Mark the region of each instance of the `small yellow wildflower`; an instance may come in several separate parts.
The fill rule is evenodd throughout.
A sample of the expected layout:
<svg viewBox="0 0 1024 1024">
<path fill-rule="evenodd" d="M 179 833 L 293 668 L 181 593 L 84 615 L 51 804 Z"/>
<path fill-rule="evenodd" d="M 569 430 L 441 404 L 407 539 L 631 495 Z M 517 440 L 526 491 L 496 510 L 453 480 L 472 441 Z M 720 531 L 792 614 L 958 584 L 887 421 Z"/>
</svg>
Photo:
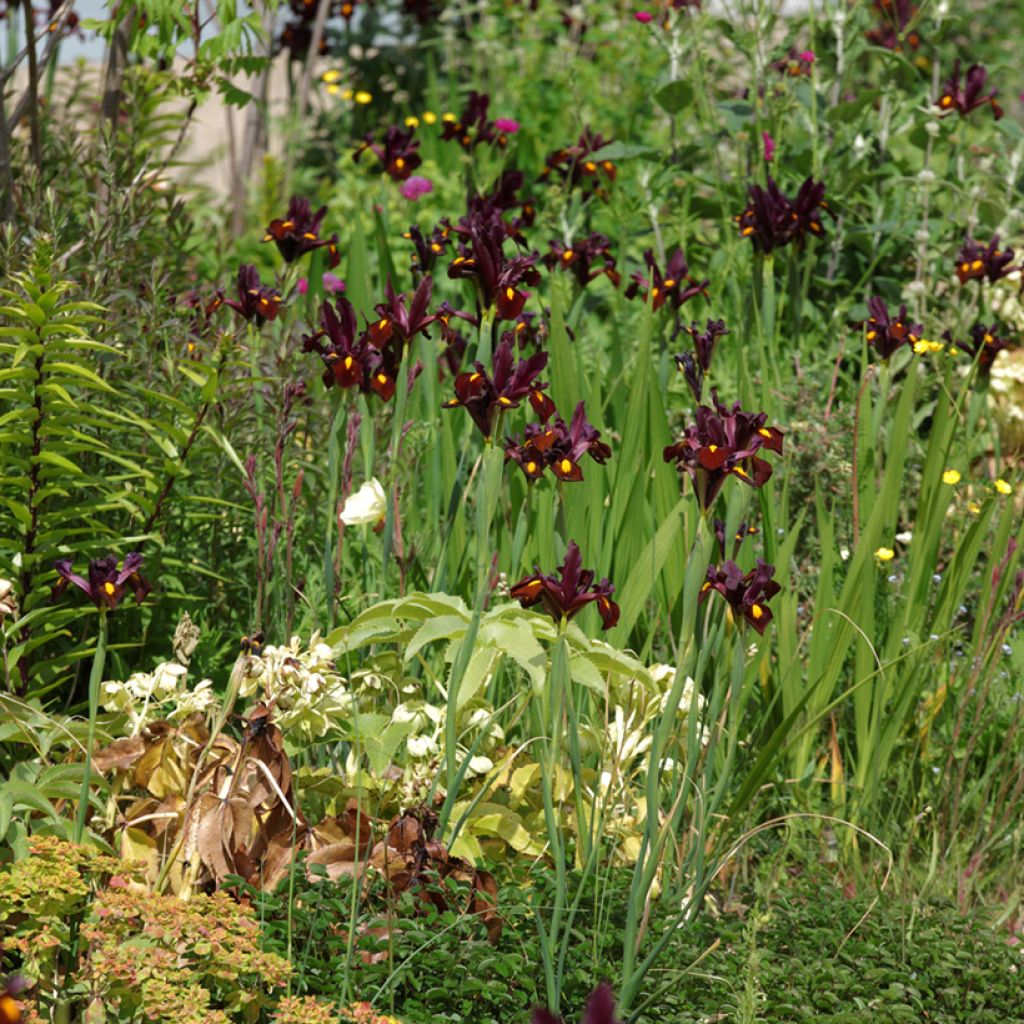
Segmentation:
<svg viewBox="0 0 1024 1024">
<path fill-rule="evenodd" d="M 422 120 L 424 124 L 431 125 L 435 124 L 437 120 L 437 115 L 431 111 L 425 111 L 422 116 Z"/>
<path fill-rule="evenodd" d="M 415 128 L 419 126 L 420 122 L 419 118 L 412 116 L 406 117 L 404 122 L 407 127 Z"/>
<path fill-rule="evenodd" d="M 916 354 L 935 353 L 943 351 L 945 347 L 942 343 L 931 341 L 924 339 L 920 339 L 913 344 L 913 349 Z"/>
<path fill-rule="evenodd" d="M 980 504 L 974 501 L 969 501 L 967 505 L 968 511 L 973 515 L 978 515 L 981 510 Z"/>
<path fill-rule="evenodd" d="M 950 485 L 956 485 L 961 480 L 961 476 L 960 472 L 954 469 L 948 469 L 943 473 L 942 478 L 943 483 Z"/>
<path fill-rule="evenodd" d="M 886 562 L 890 561 L 895 557 L 895 553 L 893 549 L 886 547 L 879 547 L 874 554 L 876 559 L 881 562 Z"/>
<path fill-rule="evenodd" d="M 996 491 L 1003 495 L 1011 495 L 1014 488 L 1005 480 L 1001 478 L 994 481 L 994 486 Z"/>
<path fill-rule="evenodd" d="M 445 112 L 442 116 L 442 121 L 449 123 L 453 123 L 457 120 L 455 115 L 450 112 Z"/>
<path fill-rule="evenodd" d="M 342 76 L 342 71 L 334 69 L 323 72 L 322 79 L 325 83 L 334 84 L 341 80 Z"/>
<path fill-rule="evenodd" d="M 369 92 L 361 90 L 355 93 L 354 98 L 356 103 L 364 105 L 370 104 L 372 101 L 372 96 Z"/>
<path fill-rule="evenodd" d="M 340 87 L 336 84 L 329 84 L 326 89 L 327 93 L 331 95 L 338 95 L 342 91 Z"/>
<path fill-rule="evenodd" d="M 349 89 L 346 89 L 341 92 L 341 98 L 346 101 L 352 100 L 353 96 L 353 90 Z"/>
</svg>

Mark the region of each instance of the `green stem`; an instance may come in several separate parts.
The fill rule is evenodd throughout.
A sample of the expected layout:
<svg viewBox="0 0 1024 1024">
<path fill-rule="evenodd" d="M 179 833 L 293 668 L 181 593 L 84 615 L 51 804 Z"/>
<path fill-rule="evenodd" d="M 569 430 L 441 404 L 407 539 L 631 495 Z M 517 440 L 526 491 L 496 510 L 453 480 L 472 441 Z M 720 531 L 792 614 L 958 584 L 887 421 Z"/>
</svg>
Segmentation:
<svg viewBox="0 0 1024 1024">
<path fill-rule="evenodd" d="M 90 675 L 88 700 L 89 704 L 88 727 L 81 793 L 76 818 L 74 834 L 74 843 L 81 843 L 84 835 L 89 802 L 93 751 L 95 736 L 96 720 L 98 715 L 99 695 L 103 674 L 107 643 L 107 608 L 101 607 L 99 611 L 99 628 Z"/>
</svg>

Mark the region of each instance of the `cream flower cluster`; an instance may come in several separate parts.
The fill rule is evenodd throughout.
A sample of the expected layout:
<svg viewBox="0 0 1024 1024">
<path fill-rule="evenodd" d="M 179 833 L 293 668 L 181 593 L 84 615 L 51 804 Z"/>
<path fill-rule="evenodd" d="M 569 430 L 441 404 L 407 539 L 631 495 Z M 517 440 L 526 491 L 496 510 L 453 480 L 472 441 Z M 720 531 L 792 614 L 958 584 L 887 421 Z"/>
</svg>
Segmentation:
<svg viewBox="0 0 1024 1024">
<path fill-rule="evenodd" d="M 240 697 L 257 697 L 273 707 L 274 721 L 284 733 L 297 733 L 309 740 L 321 737 L 342 717 L 350 713 L 353 700 L 345 679 L 338 673 L 333 660 L 331 648 L 321 641 L 318 633 L 314 633 L 305 648 L 298 636 L 293 636 L 288 645 L 264 647 L 261 654 L 247 657 L 243 666 Z"/>
<path fill-rule="evenodd" d="M 105 711 L 126 714 L 131 726 L 131 735 L 137 735 L 145 725 L 157 719 L 182 720 L 196 713 L 204 713 L 218 702 L 210 679 L 204 679 L 191 688 L 187 684 L 188 669 L 177 661 L 160 663 L 152 672 L 137 672 L 124 681 L 111 680 L 101 683 L 100 702 Z"/>
</svg>

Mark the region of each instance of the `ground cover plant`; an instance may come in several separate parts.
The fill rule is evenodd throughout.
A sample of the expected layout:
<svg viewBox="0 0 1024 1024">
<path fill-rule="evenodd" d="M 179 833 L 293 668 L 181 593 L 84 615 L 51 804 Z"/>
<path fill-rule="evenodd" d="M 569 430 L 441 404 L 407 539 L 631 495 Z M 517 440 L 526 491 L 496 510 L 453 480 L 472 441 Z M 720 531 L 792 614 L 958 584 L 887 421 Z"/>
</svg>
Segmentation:
<svg viewBox="0 0 1024 1024">
<path fill-rule="evenodd" d="M 1024 441 L 1024 76 L 1014 49 L 1024 14 L 1005 5 L 834 1 L 794 11 L 769 2 L 612 4 L 299 0 L 215 5 L 142 0 L 101 6 L 4 4 L 0 109 L 0 977 L 0 1020 L 432 1021 L 1015 1020 L 1019 1014 L 1024 758 L 1024 540 L 1020 456 Z M 76 46 L 98 38 L 103 59 L 74 61 Z"/>
</svg>

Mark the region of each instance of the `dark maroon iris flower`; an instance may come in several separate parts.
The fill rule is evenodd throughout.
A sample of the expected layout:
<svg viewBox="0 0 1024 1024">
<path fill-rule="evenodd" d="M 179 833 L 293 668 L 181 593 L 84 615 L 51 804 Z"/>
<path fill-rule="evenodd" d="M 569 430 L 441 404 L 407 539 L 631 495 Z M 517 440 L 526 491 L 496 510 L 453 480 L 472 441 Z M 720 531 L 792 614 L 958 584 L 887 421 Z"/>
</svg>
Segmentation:
<svg viewBox="0 0 1024 1024">
<path fill-rule="evenodd" d="M 288 263 L 294 262 L 310 251 L 323 247 L 328 248 L 328 264 L 332 269 L 340 263 L 337 233 L 326 239 L 321 239 L 319 235 L 321 225 L 328 209 L 325 205 L 313 213 L 308 199 L 294 196 L 290 201 L 285 219 L 274 219 L 267 228 L 263 241 L 274 241 L 283 259 Z"/>
<path fill-rule="evenodd" d="M 900 348 L 905 345 L 912 347 L 921 339 L 922 325 L 908 322 L 906 305 L 900 305 L 897 317 L 891 317 L 884 301 L 877 295 L 868 300 L 869 317 L 866 323 L 866 339 L 882 359 L 888 359 Z"/>
<path fill-rule="evenodd" d="M 419 275 L 432 272 L 437 261 L 445 252 L 448 244 L 451 227 L 447 219 L 443 219 L 434 229 L 429 236 L 425 236 L 420 228 L 416 225 L 411 225 L 403 237 L 412 242 L 415 251 L 411 263 L 412 270 L 415 275 Z"/>
<path fill-rule="evenodd" d="M 379 160 L 381 170 L 395 181 L 405 181 L 412 175 L 413 171 L 421 165 L 422 160 L 418 153 L 419 141 L 415 139 L 415 129 L 404 130 L 396 125 L 391 125 L 386 128 L 382 141 L 378 142 L 374 133 L 367 134 L 363 143 L 353 154 L 353 160 L 358 162 L 365 151 L 370 151 Z"/>
<path fill-rule="evenodd" d="M 495 419 L 501 410 L 518 407 L 523 398 L 528 398 L 533 409 L 544 421 L 554 413 L 554 402 L 544 393 L 545 383 L 536 380 L 547 364 L 549 354 L 542 352 L 515 363 L 512 347 L 508 340 L 502 340 L 493 354 L 493 374 L 488 374 L 481 362 L 474 362 L 475 371 L 458 374 L 454 383 L 456 397 L 443 404 L 445 408 L 464 407 L 486 439 L 492 438 Z"/>
<path fill-rule="evenodd" d="M 278 315 L 281 299 L 281 292 L 262 284 L 257 268 L 251 264 L 243 264 L 239 269 L 236 283 L 238 300 L 225 299 L 223 303 L 233 309 L 246 320 L 254 321 L 260 326 L 266 321 L 273 321 Z"/>
<path fill-rule="evenodd" d="M 996 121 L 1003 116 L 1003 110 L 996 100 L 997 89 L 986 93 L 987 71 L 981 64 L 972 64 L 968 69 L 962 83 L 960 75 L 960 60 L 956 59 L 951 77 L 944 83 L 941 94 L 935 105 L 944 110 L 956 110 L 963 116 L 984 105 L 990 105 Z"/>
<path fill-rule="evenodd" d="M 1011 265 L 1014 255 L 1014 249 L 999 250 L 999 237 L 997 233 L 985 247 L 970 238 L 966 239 L 957 257 L 956 274 L 961 283 L 965 283 L 969 280 L 987 280 L 993 283 L 1021 268 Z"/>
<path fill-rule="evenodd" d="M 872 5 L 879 16 L 879 22 L 876 27 L 866 33 L 866 38 L 875 45 L 881 46 L 898 53 L 902 51 L 904 42 L 912 51 L 918 49 L 921 43 L 921 37 L 911 25 L 916 19 L 919 12 L 919 7 L 908 0 L 874 0 Z"/>
<path fill-rule="evenodd" d="M 561 480 L 573 482 L 583 480 L 583 474 L 579 462 L 587 454 L 596 462 L 603 465 L 611 455 L 611 448 L 600 440 L 600 432 L 586 420 L 585 405 L 582 401 L 576 406 L 571 422 L 568 426 L 558 415 L 548 424 L 527 424 L 521 444 L 509 438 L 506 442 L 506 458 L 516 462 L 531 481 L 539 479 L 547 467 Z"/>
<path fill-rule="evenodd" d="M 614 1010 L 614 1000 L 611 988 L 607 983 L 601 983 L 589 996 L 583 1018 L 580 1024 L 619 1024 L 615 1017 Z M 563 1024 L 562 1018 L 551 1012 L 542 1008 L 536 1008 L 533 1013 L 532 1024 Z"/>
<path fill-rule="evenodd" d="M 640 295 L 646 302 L 649 296 L 653 310 L 659 310 L 667 301 L 676 311 L 687 301 L 699 294 L 705 295 L 709 280 L 697 281 L 690 276 L 687 262 L 682 249 L 677 248 L 669 257 L 664 274 L 657 264 L 653 251 L 648 249 L 643 253 L 644 262 L 648 270 L 649 278 L 638 272 L 631 274 L 632 281 L 625 291 L 625 296 L 630 299 Z"/>
<path fill-rule="evenodd" d="M 676 462 L 677 468 L 690 476 L 701 509 L 706 512 L 712 507 L 727 477 L 735 476 L 752 487 L 760 488 L 772 476 L 772 466 L 757 453 L 766 450 L 782 454 L 783 434 L 776 428 L 766 426 L 767 414 L 743 412 L 738 401 L 731 409 L 718 401 L 716 392 L 712 390 L 713 408 L 703 405 L 697 410 L 696 423 L 688 427 L 679 442 L 664 449 L 665 462 Z"/>
<path fill-rule="evenodd" d="M 368 329 L 374 344 L 381 346 L 396 332 L 406 344 L 418 333 L 425 333 L 427 327 L 437 319 L 436 315 L 427 312 L 432 293 L 433 283 L 431 276 L 427 275 L 422 278 L 416 290 L 408 300 L 405 294 L 396 294 L 389 278 L 385 290 L 388 301 L 378 304 L 375 308 L 379 319 L 370 324 Z"/>
<path fill-rule="evenodd" d="M 580 551 L 576 543 L 570 540 L 563 564 L 558 567 L 559 576 L 542 574 L 535 565 L 535 575 L 524 577 L 510 588 L 510 596 L 527 608 L 540 604 L 556 623 L 569 620 L 587 605 L 596 601 L 604 629 L 612 628 L 619 619 L 619 606 L 610 599 L 615 589 L 607 578 L 595 584 L 595 572 L 582 569 Z"/>
<path fill-rule="evenodd" d="M 584 129 L 576 143 L 549 153 L 545 162 L 545 167 L 540 176 L 542 181 L 559 179 L 570 188 L 579 187 L 602 196 L 607 196 L 605 186 L 614 182 L 617 175 L 616 165 L 610 159 L 600 159 L 599 151 L 609 145 L 612 140 L 594 132 L 589 127 Z"/>
<path fill-rule="evenodd" d="M 970 330 L 970 337 L 966 340 L 953 340 L 951 333 L 947 330 L 943 335 L 944 339 L 956 349 L 965 353 L 973 360 L 978 360 L 978 372 L 983 378 L 988 376 L 997 355 L 1002 351 L 1014 348 L 1014 344 L 1006 335 L 1006 328 L 999 324 L 976 323 Z"/>
<path fill-rule="evenodd" d="M 683 373 L 697 404 L 701 401 L 705 374 L 710 370 L 713 353 L 719 338 L 729 333 L 723 320 L 713 321 L 708 318 L 704 331 L 700 329 L 699 323 L 693 321 L 689 328 L 685 328 L 693 340 L 693 352 L 676 354 L 675 360 L 678 367 Z"/>
<path fill-rule="evenodd" d="M 441 139 L 447 141 L 454 140 L 464 149 L 468 151 L 481 144 L 494 143 L 501 147 L 507 146 L 507 136 L 498 129 L 496 123 L 488 118 L 490 99 L 488 94 L 472 91 L 461 115 L 458 119 L 445 121 L 442 130 Z"/>
<path fill-rule="evenodd" d="M 112 554 L 90 561 L 86 579 L 73 572 L 73 558 L 58 559 L 53 565 L 60 577 L 52 589 L 52 600 L 60 599 L 71 583 L 88 596 L 98 608 L 105 607 L 111 610 L 116 609 L 127 591 L 131 590 L 137 602 L 141 603 L 151 591 L 151 586 L 139 573 L 144 560 L 140 553 L 128 553 L 120 567 L 117 557 Z"/>
<path fill-rule="evenodd" d="M 757 249 L 766 254 L 791 242 L 802 245 L 808 234 L 818 236 L 824 234 L 820 211 L 829 209 L 824 201 L 825 187 L 824 182 L 815 182 L 810 176 L 804 181 L 794 200 L 782 193 L 774 179 L 769 175 L 766 188 L 750 184 L 748 205 L 737 218 L 741 235 L 750 238 Z"/>
<path fill-rule="evenodd" d="M 730 557 L 734 560 L 737 556 L 744 540 L 748 537 L 757 535 L 757 528 L 746 523 L 740 523 L 733 537 L 732 549 Z M 723 561 L 727 558 L 726 547 L 726 525 L 723 520 L 716 518 L 713 523 L 716 540 L 718 544 L 720 555 Z"/>
<path fill-rule="evenodd" d="M 560 269 L 571 272 L 581 288 L 599 276 L 605 275 L 617 286 L 621 277 L 615 269 L 616 261 L 611 252 L 609 239 L 604 234 L 594 233 L 586 238 L 573 242 L 564 243 L 554 240 L 550 241 L 550 251 L 543 259 L 549 270 Z"/>
<path fill-rule="evenodd" d="M 359 333 L 355 311 L 351 303 L 342 295 L 332 304 L 326 301 L 321 304 L 319 315 L 320 330 L 303 338 L 303 349 L 307 352 L 316 352 L 321 358 L 325 367 L 323 378 L 326 387 L 337 386 L 344 389 L 356 388 L 365 394 L 373 391 L 385 402 L 393 398 L 404 345 L 401 336 L 394 332 L 381 344 L 375 344 L 370 330 Z"/>
<path fill-rule="evenodd" d="M 504 244 L 508 234 L 508 227 L 501 218 L 499 210 L 489 209 L 477 211 L 463 219 L 453 230 L 463 239 L 458 246 L 458 254 L 449 265 L 448 276 L 453 279 L 468 278 L 476 283 L 483 308 L 495 307 L 499 319 L 516 320 L 522 312 L 528 297 L 521 284 L 536 285 L 541 278 L 535 266 L 539 259 L 538 253 L 505 257 Z"/>
<path fill-rule="evenodd" d="M 742 618 L 762 634 L 774 616 L 766 603 L 782 589 L 773 579 L 775 567 L 758 558 L 756 568 L 745 574 L 733 561 L 725 561 L 720 568 L 713 565 L 708 567 L 706 580 L 702 587 L 699 600 L 704 601 L 711 591 L 717 591 L 725 598 L 737 618 Z"/>
</svg>

